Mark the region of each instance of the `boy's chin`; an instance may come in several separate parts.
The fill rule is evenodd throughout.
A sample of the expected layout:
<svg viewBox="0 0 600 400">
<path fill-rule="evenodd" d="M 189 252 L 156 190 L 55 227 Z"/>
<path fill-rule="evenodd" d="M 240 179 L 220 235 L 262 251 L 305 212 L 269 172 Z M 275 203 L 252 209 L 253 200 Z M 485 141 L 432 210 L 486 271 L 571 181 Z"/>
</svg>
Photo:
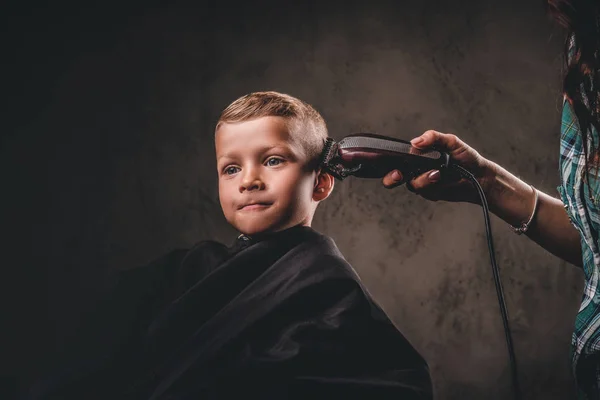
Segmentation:
<svg viewBox="0 0 600 400">
<path fill-rule="evenodd" d="M 244 223 L 240 223 L 238 224 L 234 224 L 234 228 L 239 232 L 245 235 L 250 236 L 264 234 L 269 233 L 275 231 L 274 227 L 270 224 Z"/>
</svg>

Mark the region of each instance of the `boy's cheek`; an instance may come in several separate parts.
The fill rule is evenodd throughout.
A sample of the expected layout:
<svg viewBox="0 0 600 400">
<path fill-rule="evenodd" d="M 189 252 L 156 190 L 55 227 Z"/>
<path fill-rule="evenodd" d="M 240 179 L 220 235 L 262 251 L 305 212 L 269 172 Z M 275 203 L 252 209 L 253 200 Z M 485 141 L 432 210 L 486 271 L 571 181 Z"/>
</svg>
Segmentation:
<svg viewBox="0 0 600 400">
<path fill-rule="evenodd" d="M 219 197 L 224 199 L 229 198 L 231 198 L 231 194 L 230 194 L 232 189 L 231 187 L 231 183 L 221 180 L 219 180 L 218 190 L 219 194 Z"/>
<path fill-rule="evenodd" d="M 231 207 L 231 197 L 228 193 L 226 189 L 220 185 L 219 186 L 218 194 L 219 196 L 219 200 L 222 210 L 227 213 L 228 212 L 230 207 Z"/>
</svg>

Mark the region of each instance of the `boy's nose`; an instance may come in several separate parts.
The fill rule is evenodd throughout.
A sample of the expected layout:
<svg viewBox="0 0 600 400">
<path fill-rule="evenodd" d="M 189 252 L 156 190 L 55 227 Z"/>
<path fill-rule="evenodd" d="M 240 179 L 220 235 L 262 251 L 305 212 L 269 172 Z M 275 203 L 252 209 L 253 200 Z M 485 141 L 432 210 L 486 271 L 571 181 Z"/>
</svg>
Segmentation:
<svg viewBox="0 0 600 400">
<path fill-rule="evenodd" d="M 243 191 L 263 190 L 265 186 L 263 181 L 258 178 L 254 177 L 256 178 L 245 179 L 240 186 L 239 190 L 241 194 Z"/>
</svg>

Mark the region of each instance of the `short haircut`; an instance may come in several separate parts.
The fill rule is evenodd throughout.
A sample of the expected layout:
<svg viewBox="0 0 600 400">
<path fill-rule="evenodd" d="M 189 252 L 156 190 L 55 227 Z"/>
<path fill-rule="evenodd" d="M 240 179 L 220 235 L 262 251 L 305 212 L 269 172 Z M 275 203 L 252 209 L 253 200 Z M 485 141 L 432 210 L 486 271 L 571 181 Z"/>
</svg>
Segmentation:
<svg viewBox="0 0 600 400">
<path fill-rule="evenodd" d="M 241 97 L 230 104 L 220 115 L 216 128 L 215 134 L 223 123 L 237 123 L 268 116 L 281 117 L 285 119 L 288 124 L 291 136 L 304 150 L 311 168 L 317 169 L 319 165 L 319 160 L 328 135 L 327 126 L 322 116 L 310 104 L 289 95 L 273 91 L 251 93 Z"/>
</svg>

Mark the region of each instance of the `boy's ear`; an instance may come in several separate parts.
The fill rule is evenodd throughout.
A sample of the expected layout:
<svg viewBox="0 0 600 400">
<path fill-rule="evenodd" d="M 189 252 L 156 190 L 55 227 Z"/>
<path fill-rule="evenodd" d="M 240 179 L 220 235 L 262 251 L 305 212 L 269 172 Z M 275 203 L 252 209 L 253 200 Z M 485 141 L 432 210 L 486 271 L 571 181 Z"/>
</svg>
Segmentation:
<svg viewBox="0 0 600 400">
<path fill-rule="evenodd" d="M 334 177 L 320 169 L 319 169 L 316 176 L 313 191 L 313 200 L 318 202 L 326 199 L 330 195 L 333 190 L 334 186 Z"/>
</svg>

